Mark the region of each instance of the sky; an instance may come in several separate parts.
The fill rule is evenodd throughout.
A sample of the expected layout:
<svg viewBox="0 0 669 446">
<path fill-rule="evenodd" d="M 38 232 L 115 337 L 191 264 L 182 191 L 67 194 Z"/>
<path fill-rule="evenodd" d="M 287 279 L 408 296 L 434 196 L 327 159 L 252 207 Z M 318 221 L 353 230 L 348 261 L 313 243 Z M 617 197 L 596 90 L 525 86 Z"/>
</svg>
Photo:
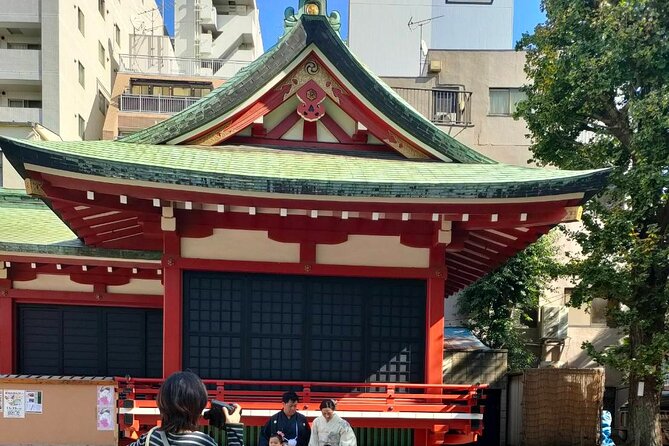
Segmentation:
<svg viewBox="0 0 669 446">
<path fill-rule="evenodd" d="M 267 49 L 276 43 L 283 30 L 283 14 L 286 7 L 291 6 L 297 8 L 299 0 L 256 0 L 260 15 L 261 30 L 265 49 Z M 520 38 L 523 32 L 529 32 L 539 23 L 543 22 L 545 18 L 544 14 L 540 11 L 540 0 L 514 0 L 514 27 L 513 34 L 514 42 Z M 328 0 L 328 11 L 337 10 L 342 14 L 342 26 L 341 30 L 342 38 L 346 39 L 348 27 L 348 8 L 349 0 Z M 174 0 L 155 0 L 160 10 L 164 1 L 165 5 L 166 24 L 171 35 L 173 35 L 174 9 L 173 4 Z"/>
</svg>

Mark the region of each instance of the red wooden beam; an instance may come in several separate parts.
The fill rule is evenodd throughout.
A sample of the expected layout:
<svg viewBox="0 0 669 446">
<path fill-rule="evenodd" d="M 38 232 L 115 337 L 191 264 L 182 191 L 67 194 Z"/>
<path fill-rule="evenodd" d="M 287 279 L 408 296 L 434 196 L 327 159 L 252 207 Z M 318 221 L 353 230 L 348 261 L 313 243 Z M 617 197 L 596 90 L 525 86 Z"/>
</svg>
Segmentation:
<svg viewBox="0 0 669 446">
<path fill-rule="evenodd" d="M 27 265 L 31 263 L 55 265 L 56 264 L 66 265 L 89 266 L 95 266 L 106 267 L 111 266 L 115 268 L 138 268 L 138 270 L 152 270 L 161 269 L 161 265 L 157 262 L 141 261 L 136 261 L 125 259 L 105 259 L 103 260 L 93 257 L 88 258 L 84 257 L 65 257 L 61 258 L 57 257 L 46 257 L 42 254 L 31 255 L 23 253 L 22 254 L 10 255 L 4 254 L 1 256 L 2 260 L 12 262 L 12 269 L 20 263 Z"/>
<path fill-rule="evenodd" d="M 276 146 L 290 148 L 313 148 L 314 144 L 308 142 L 293 140 L 262 138 L 243 136 L 236 136 L 230 139 L 225 143 L 234 144 L 256 145 L 265 146 Z M 379 152 L 386 153 L 396 153 L 395 151 L 384 144 L 368 144 L 366 142 L 354 142 L 346 144 L 329 142 L 318 142 L 318 148 L 331 150 L 354 151 Z"/>
<path fill-rule="evenodd" d="M 183 270 L 216 271 L 280 274 L 326 276 L 395 278 L 422 279 L 434 276 L 434 270 L 429 268 L 385 267 L 356 266 L 344 265 L 325 265 L 321 264 L 307 265 L 295 263 L 262 262 L 227 260 L 198 259 L 179 258 L 175 260 L 175 264 Z"/>
<path fill-rule="evenodd" d="M 63 305 L 82 305 L 116 307 L 147 308 L 154 308 L 158 309 L 162 308 L 163 300 L 162 296 L 158 295 L 128 294 L 84 292 L 60 291 L 38 290 L 23 290 L 11 289 L 7 295 L 17 304 L 40 304 Z"/>
<path fill-rule="evenodd" d="M 297 113 L 290 112 L 287 117 L 278 124 L 271 130 L 267 132 L 266 137 L 268 139 L 279 139 L 295 125 L 301 118 Z"/>
<path fill-rule="evenodd" d="M 349 144 L 353 144 L 354 142 L 353 138 L 343 129 L 339 125 L 331 116 L 326 114 L 320 120 L 323 124 L 330 132 L 340 143 Z"/>
<path fill-rule="evenodd" d="M 284 100 L 285 95 L 291 90 L 289 84 L 284 86 L 270 90 L 257 101 L 225 121 L 214 125 L 195 134 L 180 144 L 192 144 L 196 143 L 201 144 L 206 140 L 206 145 L 218 145 L 235 134 L 249 126 L 260 117 L 268 113 L 281 104 Z"/>
</svg>

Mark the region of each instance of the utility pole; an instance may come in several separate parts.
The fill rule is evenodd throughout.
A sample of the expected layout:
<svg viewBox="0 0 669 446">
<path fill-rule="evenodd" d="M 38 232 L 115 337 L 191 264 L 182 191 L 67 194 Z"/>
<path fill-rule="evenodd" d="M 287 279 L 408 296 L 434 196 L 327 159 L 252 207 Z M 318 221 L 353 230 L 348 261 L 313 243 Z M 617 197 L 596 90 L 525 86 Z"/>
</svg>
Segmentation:
<svg viewBox="0 0 669 446">
<path fill-rule="evenodd" d="M 439 18 L 444 17 L 444 15 L 439 15 L 427 19 L 421 20 L 414 22 L 412 17 L 409 19 L 408 26 L 410 30 L 420 29 L 419 54 L 419 76 L 422 72 L 423 66 L 423 60 L 427 55 L 427 49 L 423 47 L 424 43 L 423 38 L 423 26 L 424 26 Z"/>
</svg>

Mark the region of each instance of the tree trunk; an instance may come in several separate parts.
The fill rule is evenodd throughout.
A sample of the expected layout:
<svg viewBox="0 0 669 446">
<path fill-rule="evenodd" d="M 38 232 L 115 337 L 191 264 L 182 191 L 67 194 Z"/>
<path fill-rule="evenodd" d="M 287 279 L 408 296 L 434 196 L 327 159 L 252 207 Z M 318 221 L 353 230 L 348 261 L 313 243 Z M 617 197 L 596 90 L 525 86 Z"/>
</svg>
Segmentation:
<svg viewBox="0 0 669 446">
<path fill-rule="evenodd" d="M 641 376 L 632 371 L 629 381 L 629 393 L 628 445 L 633 446 L 662 446 L 660 415 L 660 400 L 663 383 L 659 382 L 655 376 Z M 630 333 L 630 343 L 632 347 L 632 354 L 634 354 L 634 346 L 642 343 L 644 335 L 632 322 Z M 639 397 L 641 383 L 643 383 L 643 392 Z"/>
</svg>

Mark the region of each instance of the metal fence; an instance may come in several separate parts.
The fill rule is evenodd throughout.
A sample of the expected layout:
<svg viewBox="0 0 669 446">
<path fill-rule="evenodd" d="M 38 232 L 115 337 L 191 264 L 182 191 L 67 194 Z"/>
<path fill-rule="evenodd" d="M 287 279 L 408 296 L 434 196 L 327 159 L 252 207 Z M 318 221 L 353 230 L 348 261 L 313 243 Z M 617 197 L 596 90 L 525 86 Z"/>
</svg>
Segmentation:
<svg viewBox="0 0 669 446">
<path fill-rule="evenodd" d="M 250 61 L 226 59 L 204 59 L 137 55 L 121 54 L 119 57 L 119 70 L 122 72 L 145 74 L 177 76 L 211 76 L 225 78 L 231 77 L 238 71 L 249 64 Z"/>
<path fill-rule="evenodd" d="M 436 124 L 443 125 L 471 126 L 471 92 L 452 89 L 427 89 L 396 87 L 392 87 L 396 92 L 400 96 L 416 109 L 421 114 Z"/>
<path fill-rule="evenodd" d="M 183 110 L 202 98 L 196 97 L 158 96 L 127 94 L 120 95 L 120 110 L 124 112 L 144 112 L 166 114 L 174 114 Z"/>
</svg>

